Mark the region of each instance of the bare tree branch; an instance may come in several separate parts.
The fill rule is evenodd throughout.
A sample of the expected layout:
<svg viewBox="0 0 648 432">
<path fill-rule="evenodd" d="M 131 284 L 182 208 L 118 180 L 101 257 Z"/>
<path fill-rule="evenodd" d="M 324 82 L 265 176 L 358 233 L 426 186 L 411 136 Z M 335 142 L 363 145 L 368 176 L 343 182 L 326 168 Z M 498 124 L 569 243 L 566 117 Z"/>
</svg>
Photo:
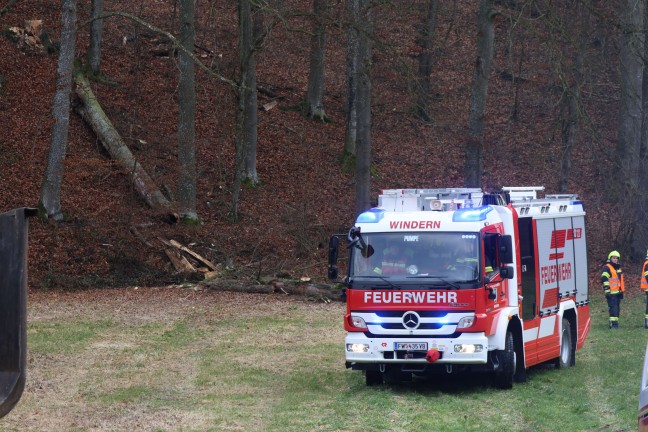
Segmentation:
<svg viewBox="0 0 648 432">
<path fill-rule="evenodd" d="M 169 39 L 175 48 L 185 53 L 194 61 L 197 66 L 203 70 L 210 76 L 235 88 L 239 87 L 238 83 L 215 72 L 203 63 L 194 55 L 192 51 L 187 49 L 179 42 L 177 38 L 170 33 L 149 23 L 134 15 L 124 12 L 112 11 L 104 14 L 94 19 L 103 19 L 118 16 L 130 19 L 136 22 L 146 28 Z M 86 26 L 94 20 L 89 20 L 82 24 Z"/>
<path fill-rule="evenodd" d="M 1 9 L 0 10 L 0 17 L 7 13 L 9 9 L 15 5 L 18 1 L 19 0 L 9 0 L 9 2 Z"/>
</svg>

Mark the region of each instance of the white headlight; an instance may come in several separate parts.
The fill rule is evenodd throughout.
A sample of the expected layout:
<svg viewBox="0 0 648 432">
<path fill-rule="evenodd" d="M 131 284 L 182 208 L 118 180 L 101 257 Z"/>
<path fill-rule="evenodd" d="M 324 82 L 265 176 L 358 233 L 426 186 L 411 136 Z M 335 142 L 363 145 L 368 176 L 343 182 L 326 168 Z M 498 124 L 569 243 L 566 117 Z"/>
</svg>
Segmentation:
<svg viewBox="0 0 648 432">
<path fill-rule="evenodd" d="M 474 316 L 467 316 L 469 317 L 464 317 L 459 320 L 457 328 L 461 329 L 468 328 L 474 325 L 475 320 Z"/>
<path fill-rule="evenodd" d="M 363 318 L 359 316 L 353 315 L 351 317 L 351 323 L 353 327 L 360 328 L 367 328 L 367 326 Z"/>
</svg>

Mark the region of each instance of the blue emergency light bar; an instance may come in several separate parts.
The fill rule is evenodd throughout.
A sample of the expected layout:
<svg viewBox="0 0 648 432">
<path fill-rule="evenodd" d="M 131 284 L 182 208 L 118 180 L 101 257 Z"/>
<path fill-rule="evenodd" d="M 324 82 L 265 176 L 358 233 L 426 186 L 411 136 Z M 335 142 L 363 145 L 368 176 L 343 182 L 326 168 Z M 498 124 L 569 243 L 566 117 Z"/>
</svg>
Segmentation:
<svg viewBox="0 0 648 432">
<path fill-rule="evenodd" d="M 376 223 L 382 220 L 385 214 L 385 210 L 380 208 L 372 208 L 360 214 L 357 218 L 356 223 Z"/>
<path fill-rule="evenodd" d="M 488 213 L 493 210 L 491 206 L 481 206 L 483 207 L 470 208 L 466 208 L 460 209 L 455 211 L 453 215 L 453 222 L 476 222 L 485 220 Z"/>
</svg>

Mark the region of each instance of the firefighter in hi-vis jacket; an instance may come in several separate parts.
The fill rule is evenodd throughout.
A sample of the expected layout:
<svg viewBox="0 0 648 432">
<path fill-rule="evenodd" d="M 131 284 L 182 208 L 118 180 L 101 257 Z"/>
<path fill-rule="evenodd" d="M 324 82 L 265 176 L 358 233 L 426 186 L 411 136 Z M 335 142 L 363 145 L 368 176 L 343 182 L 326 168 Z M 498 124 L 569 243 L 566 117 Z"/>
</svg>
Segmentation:
<svg viewBox="0 0 648 432">
<path fill-rule="evenodd" d="M 643 264 L 641 276 L 640 285 L 641 290 L 646 293 L 646 300 L 645 323 L 645 328 L 648 329 L 648 250 L 647 250 L 645 259 Z"/>
<path fill-rule="evenodd" d="M 607 261 L 603 268 L 601 279 L 608 304 L 609 312 L 609 328 L 614 329 L 618 328 L 619 324 L 620 302 L 623 298 L 625 289 L 621 265 L 620 264 L 620 253 L 615 250 L 609 253 Z"/>
</svg>

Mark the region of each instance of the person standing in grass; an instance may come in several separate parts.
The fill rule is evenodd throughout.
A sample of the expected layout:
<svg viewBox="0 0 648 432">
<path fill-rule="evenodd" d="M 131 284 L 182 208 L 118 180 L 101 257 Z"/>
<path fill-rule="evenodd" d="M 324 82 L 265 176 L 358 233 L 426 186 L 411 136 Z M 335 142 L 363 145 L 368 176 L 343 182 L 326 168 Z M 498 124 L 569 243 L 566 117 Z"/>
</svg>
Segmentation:
<svg viewBox="0 0 648 432">
<path fill-rule="evenodd" d="M 624 296 L 624 282 L 620 260 L 620 253 L 615 250 L 609 253 L 607 262 L 603 267 L 601 278 L 609 310 L 609 329 L 617 329 L 619 325 L 620 303 Z"/>
<path fill-rule="evenodd" d="M 640 287 L 643 292 L 646 293 L 646 307 L 645 314 L 644 319 L 645 317 L 645 328 L 648 329 L 648 250 L 647 250 L 645 259 L 643 264 L 640 283 Z"/>
</svg>

